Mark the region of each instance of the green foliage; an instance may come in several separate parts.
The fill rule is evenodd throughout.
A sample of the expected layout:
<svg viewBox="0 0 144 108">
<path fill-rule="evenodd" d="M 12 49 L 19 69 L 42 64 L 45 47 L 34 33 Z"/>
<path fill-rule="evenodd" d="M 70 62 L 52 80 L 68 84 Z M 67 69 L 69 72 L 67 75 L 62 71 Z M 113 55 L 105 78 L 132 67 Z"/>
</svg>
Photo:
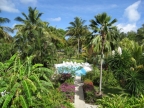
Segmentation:
<svg viewBox="0 0 144 108">
<path fill-rule="evenodd" d="M 136 65 L 136 61 L 135 60 L 132 56 L 132 55 L 129 50 L 125 50 L 125 48 L 122 53 L 122 55 L 121 55 L 117 53 L 113 56 L 109 57 L 107 61 L 109 67 L 110 67 L 114 74 L 114 77 L 119 81 L 121 86 L 127 89 L 131 95 L 138 96 L 142 93 L 143 93 L 143 79 L 141 77 L 142 74 L 139 72 L 141 72 Z"/>
<path fill-rule="evenodd" d="M 142 102 L 144 102 L 144 98 L 142 94 L 139 98 L 131 97 L 129 97 L 122 94 L 121 95 L 117 95 L 111 94 L 111 96 L 105 96 L 101 99 L 99 99 L 97 100 L 97 104 L 99 104 L 99 107 L 102 108 L 143 108 L 144 107 L 144 103 Z"/>
<path fill-rule="evenodd" d="M 104 70 L 103 73 L 103 77 L 102 81 L 104 86 L 108 86 L 106 85 L 111 86 L 118 86 L 119 85 L 117 80 L 114 76 L 112 71 L 108 70 Z M 99 75 L 100 73 L 98 68 L 96 67 L 94 67 L 93 71 L 86 73 L 87 74 L 82 76 L 82 80 L 91 79 L 93 83 L 95 86 L 99 86 Z"/>
<path fill-rule="evenodd" d="M 125 77 L 131 66 L 132 67 L 133 67 L 135 63 L 132 61 L 132 57 L 129 51 L 128 50 L 124 50 L 123 49 L 122 54 L 121 56 L 120 54 L 116 52 L 117 53 L 113 56 L 110 56 L 107 61 L 109 67 L 113 72 L 116 78 L 120 80 L 123 79 L 121 80 L 125 79 L 123 80 L 127 79 Z"/>
<path fill-rule="evenodd" d="M 96 91 L 94 87 L 93 82 L 89 79 L 85 79 L 87 80 L 84 80 L 83 90 L 84 94 L 84 98 L 87 103 L 94 103 L 96 100 Z"/>
<path fill-rule="evenodd" d="M 66 99 L 66 98 L 63 93 L 62 93 L 57 89 L 55 90 L 51 90 L 49 95 L 46 95 L 42 97 L 45 98 L 38 101 L 34 100 L 36 101 L 34 106 L 40 108 L 38 107 L 49 108 L 64 108 L 62 107 L 67 108 L 74 108 L 74 105 L 67 100 Z"/>
<path fill-rule="evenodd" d="M 65 55 L 66 55 L 68 59 L 72 59 L 71 58 L 74 54 L 75 53 L 75 49 L 71 46 L 69 46 L 64 49 Z"/>
<path fill-rule="evenodd" d="M 27 103 L 26 105 L 26 101 L 22 95 L 20 95 L 20 100 L 22 104 L 22 108 L 28 108 Z"/>
<path fill-rule="evenodd" d="M 22 63 L 18 54 L 16 54 L 10 58 L 11 59 L 5 62 L 6 63 L 1 63 L 1 72 L 3 73 L 1 77 L 0 75 L 0 86 L 1 90 L 6 90 L 6 94 L 3 96 L 1 98 L 0 106 L 2 106 L 2 108 L 6 108 L 15 106 L 16 107 L 21 107 L 25 108 L 27 107 L 31 107 L 35 105 L 35 99 L 37 99 L 41 101 L 43 101 L 39 99 L 44 99 L 42 97 L 49 93 L 50 89 L 53 89 L 53 86 L 49 78 L 51 77 L 52 71 L 49 69 L 42 67 L 43 66 L 42 64 L 38 64 L 32 65 L 32 61 L 33 57 L 27 57 L 27 59 Z M 35 95 L 38 94 L 40 95 Z M 9 77 L 10 76 L 12 77 Z"/>
<path fill-rule="evenodd" d="M 113 86 L 114 87 L 119 86 L 119 83 L 115 77 L 112 71 L 108 70 L 107 70 L 103 72 L 103 77 L 102 81 L 104 86 Z"/>
<path fill-rule="evenodd" d="M 93 67 L 93 70 L 91 72 L 87 72 L 86 75 L 83 75 L 82 78 L 83 81 L 87 79 L 93 80 L 92 81 L 94 85 L 98 85 L 99 83 L 99 69 L 97 67 Z"/>
<path fill-rule="evenodd" d="M 143 94 L 143 86 L 144 88 L 143 82 L 144 82 L 142 77 L 140 76 L 142 75 L 135 71 L 130 71 L 127 76 L 127 78 L 125 88 L 130 91 L 131 94 L 135 96 L 139 96 L 139 95 Z"/>
</svg>

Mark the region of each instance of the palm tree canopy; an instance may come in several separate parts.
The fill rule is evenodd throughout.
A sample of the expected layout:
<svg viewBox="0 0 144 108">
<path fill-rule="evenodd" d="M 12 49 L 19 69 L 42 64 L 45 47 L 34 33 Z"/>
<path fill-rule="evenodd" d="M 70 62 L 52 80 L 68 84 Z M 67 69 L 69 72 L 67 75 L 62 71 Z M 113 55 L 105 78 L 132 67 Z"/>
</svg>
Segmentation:
<svg viewBox="0 0 144 108">
<path fill-rule="evenodd" d="M 112 49 L 114 48 L 110 48 L 110 47 L 115 44 L 118 39 L 119 36 L 117 32 L 118 28 L 117 30 L 116 26 L 113 26 L 114 23 L 118 21 L 115 19 L 114 18 L 111 22 L 111 17 L 106 14 L 108 13 L 103 13 L 102 14 L 98 14 L 98 15 L 93 17 L 95 18 L 89 21 L 91 22 L 90 26 L 93 31 L 93 33 L 97 33 L 95 37 L 92 42 L 93 44 L 94 46 L 95 44 L 95 51 L 96 51 L 100 52 L 103 45 L 103 50 L 107 52 L 107 51 Z M 102 46 L 101 42 L 105 42 L 104 43 Z M 109 48 L 108 45 L 109 45 L 110 45 Z M 103 41 L 101 40 L 104 39 Z"/>
<path fill-rule="evenodd" d="M 32 9 L 32 7 L 29 7 L 28 11 L 29 11 L 28 17 L 25 13 L 22 12 L 22 16 L 23 15 L 25 19 L 24 19 L 20 17 L 19 16 L 15 18 L 15 20 L 21 22 L 26 23 L 27 21 L 31 23 L 33 25 L 37 24 L 41 21 L 40 18 L 41 17 L 43 13 L 39 13 L 38 9 L 37 11 L 36 8 Z"/>
<path fill-rule="evenodd" d="M 102 36 L 103 33 L 106 34 L 108 33 L 108 31 L 116 27 L 115 26 L 111 26 L 116 22 L 117 22 L 117 19 L 113 19 L 111 22 L 111 17 L 106 14 L 108 13 L 103 12 L 105 13 L 99 14 L 93 18 L 95 18 L 95 20 L 93 20 L 93 19 L 89 21 L 91 22 L 90 26 L 92 29 L 94 33 L 99 32 Z"/>
<path fill-rule="evenodd" d="M 78 36 L 82 36 L 84 33 L 85 31 L 86 33 L 87 27 L 87 26 L 83 24 L 87 21 L 80 19 L 82 18 L 76 17 L 74 18 L 74 22 L 72 22 L 68 23 L 72 26 L 67 27 L 68 29 L 66 35 L 80 37 Z"/>
<path fill-rule="evenodd" d="M 11 37 L 7 32 L 11 32 L 12 34 L 13 30 L 9 27 L 5 26 L 1 26 L 3 25 L 1 24 L 8 23 L 11 21 L 7 18 L 0 17 L 0 38 L 2 39 L 9 40 L 13 39 Z M 0 11 L 1 13 L 1 9 Z"/>
</svg>

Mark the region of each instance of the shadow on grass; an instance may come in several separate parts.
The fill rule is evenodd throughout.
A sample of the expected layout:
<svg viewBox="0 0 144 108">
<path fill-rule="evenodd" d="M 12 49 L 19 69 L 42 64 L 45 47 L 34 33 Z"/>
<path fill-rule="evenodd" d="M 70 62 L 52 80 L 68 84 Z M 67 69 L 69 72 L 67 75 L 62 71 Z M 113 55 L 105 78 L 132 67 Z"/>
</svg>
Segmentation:
<svg viewBox="0 0 144 108">
<path fill-rule="evenodd" d="M 102 90 L 104 95 L 111 96 L 111 94 L 115 94 L 120 95 L 121 94 L 130 95 L 127 93 L 129 92 L 124 89 L 120 87 L 111 87 L 105 86 L 105 88 L 104 86 Z"/>
</svg>

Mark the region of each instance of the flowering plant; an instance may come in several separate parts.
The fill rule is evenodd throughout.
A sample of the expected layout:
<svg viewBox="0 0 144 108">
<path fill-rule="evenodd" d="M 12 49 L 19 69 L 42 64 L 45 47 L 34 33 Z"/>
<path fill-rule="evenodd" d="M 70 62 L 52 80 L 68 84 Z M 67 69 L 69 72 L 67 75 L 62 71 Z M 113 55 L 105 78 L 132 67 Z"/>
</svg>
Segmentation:
<svg viewBox="0 0 144 108">
<path fill-rule="evenodd" d="M 96 99 L 96 90 L 94 88 L 93 82 L 91 80 L 87 79 L 84 81 L 84 83 L 83 88 L 85 101 L 89 103 L 94 103 Z"/>
<path fill-rule="evenodd" d="M 67 99 L 71 101 L 72 103 L 74 100 L 75 88 L 74 84 L 73 84 L 64 83 L 60 85 L 59 89 L 62 93 L 63 92 Z"/>
</svg>

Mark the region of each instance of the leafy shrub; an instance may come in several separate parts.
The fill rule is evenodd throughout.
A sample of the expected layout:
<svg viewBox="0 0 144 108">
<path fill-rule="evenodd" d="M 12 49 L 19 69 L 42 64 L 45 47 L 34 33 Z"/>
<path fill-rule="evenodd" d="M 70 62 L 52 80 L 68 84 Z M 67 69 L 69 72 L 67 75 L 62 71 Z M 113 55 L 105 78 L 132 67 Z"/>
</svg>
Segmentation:
<svg viewBox="0 0 144 108">
<path fill-rule="evenodd" d="M 105 96 L 101 99 L 98 99 L 97 102 L 98 106 L 99 104 L 99 108 L 144 108 L 144 96 L 142 95 L 138 98 L 125 96 L 124 94 L 120 95 L 117 95 L 111 94 L 111 96 Z"/>
<path fill-rule="evenodd" d="M 84 85 L 89 85 L 93 87 L 93 83 L 90 79 L 86 79 L 84 82 Z"/>
<path fill-rule="evenodd" d="M 99 84 L 99 69 L 97 67 L 93 67 L 93 71 L 85 73 L 87 74 L 85 75 L 83 75 L 82 78 L 83 81 L 87 79 L 91 79 L 93 83 L 93 84 L 98 86 Z"/>
<path fill-rule="evenodd" d="M 120 80 L 122 80 L 126 78 L 127 77 L 125 77 L 128 71 L 126 70 L 128 70 L 132 67 L 133 67 L 135 63 L 132 61 L 132 56 L 128 50 L 123 50 L 123 53 L 121 55 L 117 53 L 113 56 L 110 56 L 106 61 L 108 64 L 109 68 L 113 71 L 116 78 Z"/>
<path fill-rule="evenodd" d="M 103 86 L 107 85 L 112 86 L 118 86 L 119 84 L 117 80 L 114 76 L 112 71 L 108 70 L 104 70 L 106 71 L 103 70 L 103 78 L 102 77 Z M 99 76 L 99 72 L 98 68 L 94 68 L 95 70 L 91 72 L 86 73 L 86 75 L 84 76 L 82 76 L 82 80 L 91 79 L 93 83 L 95 86 L 99 86 L 99 82 L 100 80 Z"/>
<path fill-rule="evenodd" d="M 91 80 L 87 79 L 84 81 L 84 83 L 83 88 L 85 101 L 88 103 L 94 103 L 96 100 L 96 90 L 94 88 L 93 82 Z"/>
<path fill-rule="evenodd" d="M 119 84 L 117 80 L 114 76 L 112 71 L 108 70 L 104 71 L 103 72 L 103 79 L 102 77 L 103 86 L 119 86 Z M 99 81 L 99 80 L 98 79 L 98 81 Z"/>
<path fill-rule="evenodd" d="M 70 73 L 60 73 L 62 74 L 57 74 L 53 75 L 53 78 L 52 79 L 54 83 L 54 85 L 57 85 L 59 82 L 61 84 L 65 82 L 70 83 L 72 83 L 73 85 L 74 79 Z"/>
<path fill-rule="evenodd" d="M 49 95 L 45 95 L 44 99 L 45 98 L 44 100 L 43 98 L 43 102 L 39 101 L 41 102 L 37 103 L 36 108 L 42 108 L 40 107 L 47 108 L 74 108 L 74 107 L 66 98 L 62 92 L 57 89 L 53 90 L 51 90 Z M 44 104 L 45 105 L 41 106 L 42 102 Z"/>
<path fill-rule="evenodd" d="M 5 89 L 7 93 L 1 98 L 0 96 L 0 107 L 3 108 L 8 108 L 13 107 L 22 108 L 20 107 L 26 108 L 35 107 L 37 102 L 41 102 L 40 103 L 41 108 L 43 106 L 42 101 L 46 100 L 45 99 L 43 96 L 47 95 L 53 87 L 53 86 L 49 78 L 50 75 L 51 77 L 52 72 L 50 69 L 46 68 L 44 68 L 42 64 L 38 64 L 32 65 L 32 62 L 33 56 L 27 57 L 27 58 L 23 63 L 20 59 L 19 55 L 17 54 L 16 54 L 9 59 L 9 60 L 4 63 L 0 63 L 1 64 L 0 66 L 1 70 L 2 68 L 3 76 L 0 76 L 0 93 L 3 88 L 4 91 Z"/>
<path fill-rule="evenodd" d="M 75 86 L 76 85 L 72 84 L 64 83 L 60 85 L 59 90 L 65 94 L 63 95 L 65 95 L 67 100 L 70 100 L 70 102 L 74 102 Z"/>
<path fill-rule="evenodd" d="M 143 93 L 143 87 L 144 87 L 143 83 L 143 81 L 144 83 L 143 78 L 141 78 L 139 73 L 135 71 L 130 71 L 127 76 L 126 84 L 125 88 L 131 93 L 131 95 L 137 96 Z"/>
<path fill-rule="evenodd" d="M 69 73 L 62 73 L 60 76 L 59 80 L 62 84 L 63 83 L 67 80 L 71 78 L 73 76 Z"/>
</svg>

